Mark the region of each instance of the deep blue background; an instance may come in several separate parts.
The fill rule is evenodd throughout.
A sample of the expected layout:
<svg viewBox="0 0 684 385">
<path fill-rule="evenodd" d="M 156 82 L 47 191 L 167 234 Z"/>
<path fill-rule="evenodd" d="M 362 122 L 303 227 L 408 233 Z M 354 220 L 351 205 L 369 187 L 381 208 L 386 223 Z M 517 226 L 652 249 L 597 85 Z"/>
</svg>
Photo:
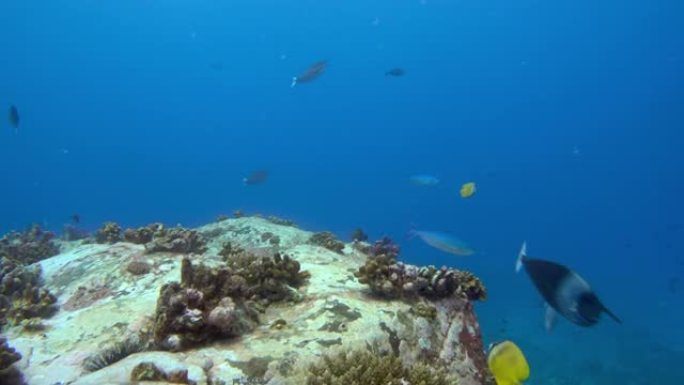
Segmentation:
<svg viewBox="0 0 684 385">
<path fill-rule="evenodd" d="M 107 219 L 131 226 L 157 221 L 195 226 L 236 209 L 288 217 L 310 230 L 331 229 L 344 238 L 358 225 L 375 237 L 387 234 L 402 242 L 406 261 L 443 264 L 470 269 L 485 279 L 491 299 L 479 307 L 486 339 L 514 338 L 540 357 L 572 347 L 593 354 L 597 337 L 615 350 L 636 336 L 667 341 L 669 350 L 684 351 L 684 335 L 680 323 L 683 291 L 668 292 L 668 281 L 676 276 L 684 280 L 684 152 L 684 47 L 684 2 L 635 0 L 542 0 L 312 1 L 254 0 L 208 1 L 0 1 L 0 108 L 16 104 L 23 120 L 16 134 L 4 118 L 0 124 L 0 163 L 3 167 L 0 195 L 0 230 L 5 231 L 37 221 L 57 230 L 76 211 L 91 230 Z M 522 239 L 528 239 L 531 255 L 567 263 L 591 281 L 609 306 L 626 320 L 620 329 L 608 320 L 592 331 L 563 324 L 552 336 L 541 330 L 541 308 L 526 277 L 512 275 L 513 262 Z M 413 223 L 420 229 L 450 231 L 474 245 L 479 254 L 462 260 L 444 255 L 404 236 Z M 328 70 L 318 81 L 289 88 L 290 78 L 322 58 L 330 61 Z M 260 167 L 271 170 L 271 178 L 262 186 L 242 186 L 241 177 Z M 441 178 L 440 185 L 427 189 L 408 184 L 409 175 L 428 172 Z M 479 190 L 474 198 L 464 201 L 457 195 L 461 183 L 475 180 Z M 403 78 L 384 77 L 385 70 L 399 66 L 408 72 Z M 544 365 L 549 374 L 561 376 L 566 364 Z"/>
</svg>

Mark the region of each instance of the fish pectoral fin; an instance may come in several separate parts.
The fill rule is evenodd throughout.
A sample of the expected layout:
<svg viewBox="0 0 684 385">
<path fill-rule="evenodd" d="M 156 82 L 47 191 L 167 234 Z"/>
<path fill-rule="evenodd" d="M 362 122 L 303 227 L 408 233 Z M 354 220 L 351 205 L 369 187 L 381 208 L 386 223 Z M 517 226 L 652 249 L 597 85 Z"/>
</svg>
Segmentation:
<svg viewBox="0 0 684 385">
<path fill-rule="evenodd" d="M 547 303 L 545 303 L 545 306 L 544 325 L 547 332 L 553 331 L 552 330 L 555 325 L 557 321 L 557 312 Z"/>
</svg>

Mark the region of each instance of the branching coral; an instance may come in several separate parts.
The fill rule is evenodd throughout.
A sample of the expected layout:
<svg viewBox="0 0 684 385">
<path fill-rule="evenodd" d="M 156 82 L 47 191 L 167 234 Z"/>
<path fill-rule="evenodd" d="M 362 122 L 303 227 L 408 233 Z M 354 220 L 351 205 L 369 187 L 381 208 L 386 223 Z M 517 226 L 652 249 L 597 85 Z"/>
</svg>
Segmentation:
<svg viewBox="0 0 684 385">
<path fill-rule="evenodd" d="M 306 381 L 306 385 L 453 385 L 457 383 L 455 378 L 450 377 L 443 369 L 434 369 L 424 364 L 418 364 L 411 367 L 405 367 L 397 356 L 390 354 L 377 354 L 367 351 L 355 351 L 351 352 L 342 352 L 334 356 L 324 356 L 320 362 L 311 366 Z"/>
<path fill-rule="evenodd" d="M 238 336 L 252 330 L 258 324 L 257 305 L 255 301 L 259 301 L 263 305 L 273 302 L 291 298 L 293 288 L 302 284 L 308 278 L 308 273 L 300 271 L 299 263 L 291 258 L 277 254 L 271 257 L 260 257 L 241 251 L 231 251 L 227 266 L 211 268 L 203 265 L 194 265 L 186 257 L 182 262 L 180 283 L 174 282 L 163 286 L 160 291 L 155 315 L 154 338 L 159 347 L 168 350 L 181 350 L 211 339 Z"/>
<path fill-rule="evenodd" d="M 97 231 L 95 235 L 95 242 L 103 244 L 112 244 L 118 242 L 122 240 L 121 233 L 121 227 L 117 223 L 111 222 L 105 222 Z"/>
<path fill-rule="evenodd" d="M 0 238 L 0 257 L 4 256 L 24 264 L 31 264 L 53 256 L 59 253 L 59 249 L 53 241 L 55 235 L 51 232 L 42 230 L 38 224 L 32 226 L 27 230 L 23 232 L 19 232 L 13 231 Z"/>
<path fill-rule="evenodd" d="M 313 234 L 310 238 L 308 242 L 314 245 L 320 246 L 341 254 L 344 247 L 344 243 L 338 240 L 335 235 L 330 232 L 319 232 Z"/>
<path fill-rule="evenodd" d="M 6 258 L 0 258 L 0 326 L 9 323 L 15 325 L 24 320 L 36 317 L 47 318 L 51 316 L 58 310 L 56 297 L 46 289 L 42 287 L 41 270 L 40 265 L 24 266 Z"/>
<path fill-rule="evenodd" d="M 428 298 L 442 298 L 454 295 L 458 295 L 471 300 L 484 300 L 486 296 L 486 290 L 480 280 L 471 273 L 445 267 L 437 269 L 433 266 L 419 267 L 395 261 L 399 250 L 392 247 L 387 247 L 384 242 L 380 244 L 376 242 L 374 252 L 370 254 L 366 262 L 355 274 L 359 281 L 370 286 L 372 293 L 393 298 L 406 296 L 410 297 L 418 295 Z"/>
</svg>

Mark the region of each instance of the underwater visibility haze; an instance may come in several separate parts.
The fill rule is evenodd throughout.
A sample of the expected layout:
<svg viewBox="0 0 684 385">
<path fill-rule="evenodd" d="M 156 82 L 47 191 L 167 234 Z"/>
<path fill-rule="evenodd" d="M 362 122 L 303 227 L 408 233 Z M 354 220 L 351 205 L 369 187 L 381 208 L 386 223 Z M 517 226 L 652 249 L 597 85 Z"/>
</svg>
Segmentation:
<svg viewBox="0 0 684 385">
<path fill-rule="evenodd" d="M 28 384 L 94 384 L 125 369 L 126 382 L 136 357 L 192 351 L 212 358 L 210 368 L 200 365 L 156 377 L 170 383 L 215 380 L 275 384 L 286 358 L 332 354 L 376 321 L 393 330 L 390 318 L 408 305 L 419 322 L 448 322 L 449 314 L 471 314 L 480 332 L 460 353 L 439 352 L 440 362 L 424 362 L 435 383 L 563 385 L 661 384 L 681 381 L 677 367 L 684 358 L 684 203 L 684 2 L 673 0 L 490 0 L 319 0 L 85 1 L 56 2 L 27 0 L 0 2 L 0 47 L 0 161 L 4 166 L 0 196 L 0 298 L 0 351 L 0 383 L 20 383 L 18 370 Z M 125 343 L 112 361 L 90 351 L 107 345 L 112 327 L 90 327 L 89 311 L 119 313 L 124 329 L 152 322 L 135 330 L 146 342 Z M 259 344 L 243 336 L 304 333 L 313 330 L 307 338 L 283 342 L 255 373 L 236 363 L 258 356 Z M 321 325 L 301 309 L 276 314 L 281 304 L 315 299 L 324 301 Z M 437 365 L 453 375 L 459 357 L 477 352 L 475 376 L 443 380 Z M 520 260 L 526 273 L 516 274 L 516 257 L 525 240 L 531 255 Z M 78 326 L 86 330 L 71 346 L 39 341 L 68 341 Z M 222 295 L 201 288 L 218 275 Z M 313 377 L 320 368 L 312 362 L 307 384 L 329 384 Z M 509 368 L 498 355 L 512 354 L 521 367 Z M 376 295 L 353 306 L 362 288 Z M 356 359 L 381 368 L 381 364 L 357 352 Z M 551 328 L 548 307 L 561 314 Z M 224 342 L 243 335 L 240 349 Z M 396 384 L 419 380 L 405 373 Z M 446 304 L 454 295 L 469 305 Z M 260 274 L 245 273 L 258 260 Z M 127 294 L 141 298 L 123 306 Z M 401 349 L 388 343 L 389 357 Z"/>
</svg>

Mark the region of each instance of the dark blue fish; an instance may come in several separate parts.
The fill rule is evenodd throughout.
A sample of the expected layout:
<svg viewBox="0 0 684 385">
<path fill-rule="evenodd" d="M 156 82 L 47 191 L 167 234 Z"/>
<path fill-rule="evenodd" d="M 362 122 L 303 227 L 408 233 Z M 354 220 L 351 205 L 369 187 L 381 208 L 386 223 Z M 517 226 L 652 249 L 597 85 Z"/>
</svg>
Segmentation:
<svg viewBox="0 0 684 385">
<path fill-rule="evenodd" d="M 524 243 L 519 254 L 516 264 L 516 273 L 524 267 L 537 290 L 548 305 L 545 320 L 546 329 L 552 328 L 554 315 L 558 313 L 575 324 L 586 327 L 595 325 L 598 321 L 601 313 L 605 313 L 618 323 L 623 322 L 607 308 L 602 303 L 585 280 L 576 273 L 565 266 L 550 261 L 528 258 L 526 243 Z"/>
<path fill-rule="evenodd" d="M 387 76 L 400 77 L 405 75 L 405 70 L 401 68 L 394 68 L 385 72 L 385 76 Z"/>
<path fill-rule="evenodd" d="M 18 129 L 20 122 L 20 118 L 17 107 L 13 105 L 11 105 L 9 109 L 8 115 L 8 119 L 10 124 L 13 128 Z"/>
<path fill-rule="evenodd" d="M 266 181 L 270 173 L 266 170 L 258 170 L 253 172 L 248 176 L 244 178 L 243 179 L 243 183 L 246 185 L 255 185 L 260 184 Z"/>
<path fill-rule="evenodd" d="M 297 84 L 302 83 L 310 82 L 318 78 L 326 70 L 327 66 L 327 61 L 319 61 L 310 66 L 310 67 L 298 76 L 292 78 L 291 87 L 295 87 Z"/>
</svg>

